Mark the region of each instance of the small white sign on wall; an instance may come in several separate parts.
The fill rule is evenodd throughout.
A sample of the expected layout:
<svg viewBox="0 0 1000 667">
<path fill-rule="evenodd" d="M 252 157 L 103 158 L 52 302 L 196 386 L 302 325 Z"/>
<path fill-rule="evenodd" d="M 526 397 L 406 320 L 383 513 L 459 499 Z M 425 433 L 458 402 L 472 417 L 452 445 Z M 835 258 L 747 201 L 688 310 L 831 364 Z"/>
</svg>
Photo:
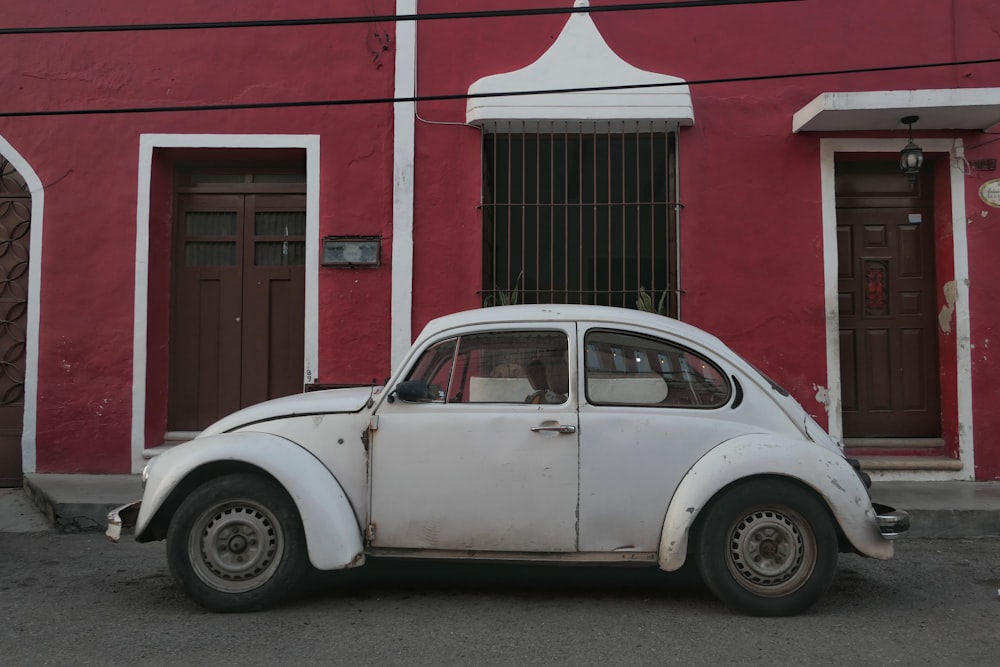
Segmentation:
<svg viewBox="0 0 1000 667">
<path fill-rule="evenodd" d="M 979 190 L 980 197 L 987 205 L 1000 208 L 1000 179 L 992 179 L 982 184 Z"/>
</svg>

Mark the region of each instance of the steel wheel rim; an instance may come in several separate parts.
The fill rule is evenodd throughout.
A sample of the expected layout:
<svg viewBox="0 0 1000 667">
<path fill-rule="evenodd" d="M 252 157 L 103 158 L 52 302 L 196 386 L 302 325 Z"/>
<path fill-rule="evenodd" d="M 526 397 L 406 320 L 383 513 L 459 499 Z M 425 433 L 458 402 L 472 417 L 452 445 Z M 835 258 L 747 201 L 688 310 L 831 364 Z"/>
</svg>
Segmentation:
<svg viewBox="0 0 1000 667">
<path fill-rule="evenodd" d="M 217 505 L 200 514 L 189 536 L 188 547 L 189 558 L 198 577 L 207 585 L 222 592 L 243 593 L 262 586 L 274 575 L 283 555 L 285 542 L 281 526 L 270 511 L 248 500 L 234 500 Z"/>
<path fill-rule="evenodd" d="M 808 581 L 815 567 L 816 559 L 816 541 L 810 526 L 799 514 L 787 509 L 764 508 L 750 511 L 733 523 L 728 533 L 727 553 L 727 565 L 736 582 L 746 590 L 762 597 L 780 597 L 793 593 Z"/>
</svg>

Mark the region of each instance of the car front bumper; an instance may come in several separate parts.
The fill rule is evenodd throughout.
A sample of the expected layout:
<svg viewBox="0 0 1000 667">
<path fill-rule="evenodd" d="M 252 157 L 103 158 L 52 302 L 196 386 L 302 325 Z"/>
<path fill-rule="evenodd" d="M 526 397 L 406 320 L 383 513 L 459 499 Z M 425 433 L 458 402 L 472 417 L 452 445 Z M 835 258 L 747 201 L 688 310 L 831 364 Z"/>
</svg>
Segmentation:
<svg viewBox="0 0 1000 667">
<path fill-rule="evenodd" d="M 876 513 L 876 521 L 880 532 L 883 538 L 892 540 L 904 536 L 910 530 L 910 520 L 909 515 L 906 511 L 895 509 L 889 506 L 873 502 L 872 506 Z"/>
</svg>

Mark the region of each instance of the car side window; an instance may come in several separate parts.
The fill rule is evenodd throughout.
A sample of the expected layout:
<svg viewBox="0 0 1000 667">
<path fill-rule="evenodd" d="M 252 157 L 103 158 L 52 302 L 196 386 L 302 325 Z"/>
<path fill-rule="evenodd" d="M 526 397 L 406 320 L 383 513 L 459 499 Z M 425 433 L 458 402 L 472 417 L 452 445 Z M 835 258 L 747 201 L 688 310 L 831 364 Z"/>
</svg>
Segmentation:
<svg viewBox="0 0 1000 667">
<path fill-rule="evenodd" d="M 424 381 L 431 385 L 430 400 L 452 403 L 504 403 L 563 404 L 568 400 L 569 388 L 568 340 L 565 333 L 557 331 L 505 331 L 469 334 L 437 344 L 426 351 L 407 379 Z"/>
<path fill-rule="evenodd" d="M 585 347 L 586 389 L 588 402 L 595 405 L 620 405 L 703 408 L 716 408 L 727 404 L 732 390 L 728 378 L 716 365 L 706 358 L 681 346 L 653 338 L 611 331 L 595 330 L 587 334 Z"/>
<path fill-rule="evenodd" d="M 431 401 L 438 402 L 444 402 L 448 392 L 448 387 L 452 373 L 455 352 L 458 340 L 456 337 L 437 343 L 424 352 L 420 359 L 406 379 L 422 381 L 428 384 L 428 396 Z"/>
</svg>

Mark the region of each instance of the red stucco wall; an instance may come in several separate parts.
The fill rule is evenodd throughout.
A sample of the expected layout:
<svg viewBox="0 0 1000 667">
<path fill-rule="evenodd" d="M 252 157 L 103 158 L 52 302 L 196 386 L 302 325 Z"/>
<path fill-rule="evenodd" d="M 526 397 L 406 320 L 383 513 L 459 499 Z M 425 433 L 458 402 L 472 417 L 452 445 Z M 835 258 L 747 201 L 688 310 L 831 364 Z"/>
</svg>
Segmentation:
<svg viewBox="0 0 1000 667">
<path fill-rule="evenodd" d="M 697 124 L 680 130 L 683 319 L 712 330 L 783 383 L 825 424 L 825 407 L 816 401 L 817 389 L 827 386 L 818 135 L 791 133 L 792 114 L 821 92 L 998 86 L 1000 66 L 983 65 L 698 85 L 700 81 L 995 57 L 998 38 L 987 26 L 1000 24 L 995 5 L 987 0 L 930 2 L 918 12 L 899 12 L 894 3 L 856 0 L 843 3 L 806 3 L 594 14 L 592 18 L 611 48 L 636 67 L 679 76 L 690 82 Z M 480 223 L 471 192 L 479 192 L 479 136 L 463 127 L 418 125 L 415 325 L 459 305 L 476 305 L 469 292 L 479 286 L 479 239 L 468 231 Z M 556 38 L 566 18 L 548 16 L 465 22 L 459 31 L 446 22 L 420 24 L 418 94 L 439 95 L 459 92 L 481 77 L 520 68 L 533 62 Z M 957 451 L 957 417 L 955 333 L 942 334 L 944 430 L 949 444 Z M 938 178 L 939 240 L 947 245 L 939 254 L 939 285 L 953 279 L 950 198 L 946 165 Z M 993 415 L 977 409 L 977 477 L 1000 478 L 1000 448 L 990 446 L 979 419 L 992 426 Z M 466 103 L 450 101 L 421 104 L 421 115 L 434 121 L 463 122 Z M 973 287 L 973 345 L 988 338 L 998 308 L 978 308 L 979 291 Z M 973 244 L 973 273 L 994 271 L 985 257 L 996 246 L 988 238 Z M 974 354 L 975 397 L 989 396 L 987 360 Z M 457 0 L 422 0 L 421 12 L 443 12 L 464 8 Z M 449 212 L 455 245 L 442 244 L 442 212 Z M 962 138 L 971 146 L 977 134 L 938 131 L 917 136 Z M 435 283 L 440 266 L 449 266 L 449 279 Z M 519 2 L 510 7 L 550 6 L 548 2 Z M 978 186 L 974 177 L 967 184 L 971 204 Z M 975 234 L 989 236 L 989 226 L 981 224 Z M 898 131 L 866 136 L 901 137 Z M 617 3 L 594 0 L 594 7 Z"/>
<path fill-rule="evenodd" d="M 0 118 L 0 134 L 32 165 L 45 187 L 44 238 L 31 260 L 43 262 L 38 380 L 37 471 L 42 472 L 127 472 L 131 469 L 132 351 L 138 139 L 142 133 L 321 134 L 320 234 L 381 234 L 391 240 L 391 105 L 262 110 Z M 392 53 L 378 51 L 371 24 L 298 28 L 6 36 L 5 47 L 18 56 L 0 61 L 8 111 L 167 106 L 392 97 Z M 321 338 L 319 380 L 332 382 L 383 376 L 387 358 L 389 279 L 383 272 L 324 271 L 320 277 L 320 329 L 328 334 Z M 298 2 L 292 12 L 271 3 L 221 2 L 207 4 L 183 0 L 154 6 L 106 1 L 86 4 L 58 1 L 4 8 L 5 26 L 110 24 L 267 19 L 331 15 L 329 2 Z M 165 422 L 166 336 L 169 279 L 163 253 L 169 246 L 169 199 L 151 201 L 150 343 L 148 437 L 161 432 Z M 337 15 L 392 14 L 395 4 L 386 0 L 339 0 Z M 170 165 L 162 160 L 154 164 L 154 189 L 169 189 Z"/>
<path fill-rule="evenodd" d="M 996 0 L 930 0 L 911 12 L 892 0 L 844 0 L 836 3 L 809 2 L 595 14 L 593 20 L 613 50 L 636 67 L 683 77 L 690 82 L 697 124 L 679 134 L 683 319 L 713 331 L 784 384 L 825 424 L 824 406 L 815 400 L 816 388 L 827 386 L 818 135 L 791 133 L 792 114 L 821 92 L 1000 86 L 997 64 L 708 84 L 710 80 L 994 57 L 1000 47 Z M 366 382 L 388 376 L 392 252 L 392 105 L 377 105 L 52 117 L 0 117 L 0 134 L 30 163 L 45 186 L 44 240 L 32 261 L 42 261 L 36 459 L 39 472 L 128 472 L 130 463 L 136 197 L 139 136 L 144 133 L 320 134 L 320 234 L 382 234 L 382 267 L 372 270 L 319 269 L 319 382 Z M 293 28 L 4 36 L 5 45 L 16 57 L 0 59 L 6 111 L 159 106 L 392 97 L 395 26 L 384 23 Z M 413 333 L 436 315 L 481 304 L 481 133 L 465 125 L 465 101 L 420 102 L 415 127 Z M 418 22 L 417 93 L 423 96 L 461 94 L 479 78 L 529 65 L 553 43 L 567 17 L 554 16 Z M 980 202 L 975 191 L 996 173 L 973 173 L 966 177 L 972 336 L 968 342 L 942 332 L 942 357 L 956 358 L 956 346 L 971 345 L 977 478 L 1000 478 L 1000 448 L 992 442 L 1000 416 L 990 408 L 998 391 L 989 345 L 1000 323 L 995 282 L 996 210 Z M 255 1 L 137 3 L 56 1 L 5 6 L 2 24 L 12 26 L 214 21 L 394 13 L 392 0 L 305 0 L 289 5 Z M 151 204 L 146 438 L 153 442 L 165 428 L 167 326 L 169 318 L 169 200 L 155 197 Z M 940 284 L 952 279 L 947 165 L 937 165 Z M 946 436 L 952 440 L 971 425 L 957 423 L 957 369 L 944 365 L 942 391 Z M 920 137 L 962 137 L 971 159 L 997 157 L 1000 147 L 981 133 L 919 132 Z M 153 160 L 153 192 L 170 192 L 171 157 L 166 151 Z M 419 0 L 420 13 L 470 10 L 464 0 Z M 502 8 L 554 6 L 554 0 L 510 0 Z M 869 135 L 901 138 L 901 130 Z M 627 1 L 592 0 L 595 7 Z"/>
</svg>

